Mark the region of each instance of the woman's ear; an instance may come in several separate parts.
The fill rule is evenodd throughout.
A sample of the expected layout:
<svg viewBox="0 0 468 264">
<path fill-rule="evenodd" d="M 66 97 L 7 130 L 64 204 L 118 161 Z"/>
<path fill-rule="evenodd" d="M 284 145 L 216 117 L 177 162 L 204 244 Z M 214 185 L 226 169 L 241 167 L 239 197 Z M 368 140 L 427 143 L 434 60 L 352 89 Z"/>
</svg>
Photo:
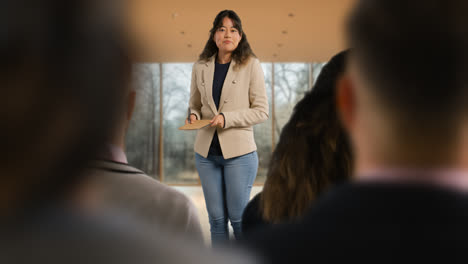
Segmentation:
<svg viewBox="0 0 468 264">
<path fill-rule="evenodd" d="M 349 132 L 351 131 L 354 125 L 355 119 L 356 108 L 355 95 L 355 90 L 353 82 L 349 75 L 345 74 L 337 81 L 337 85 L 336 90 L 337 88 L 336 98 L 337 112 L 342 123 L 345 129 Z"/>
</svg>

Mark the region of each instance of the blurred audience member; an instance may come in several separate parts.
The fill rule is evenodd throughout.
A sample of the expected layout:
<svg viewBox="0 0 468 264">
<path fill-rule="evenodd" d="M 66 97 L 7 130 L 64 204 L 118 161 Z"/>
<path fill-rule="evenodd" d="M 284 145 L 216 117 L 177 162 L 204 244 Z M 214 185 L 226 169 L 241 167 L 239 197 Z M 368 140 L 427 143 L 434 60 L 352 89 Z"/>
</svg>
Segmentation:
<svg viewBox="0 0 468 264">
<path fill-rule="evenodd" d="M 447 263 L 466 262 L 468 247 L 468 124 L 468 15 L 468 2 L 451 0 L 410 1 L 402 0 L 361 0 L 351 14 L 347 30 L 348 41 L 353 50 L 350 56 L 347 70 L 350 74 L 340 80 L 337 96 L 337 104 L 344 126 L 348 131 L 354 147 L 355 161 L 355 182 L 335 188 L 319 198 L 303 220 L 296 224 L 285 225 L 250 239 L 248 244 L 272 263 L 293 263 L 312 262 L 341 263 L 347 261 L 365 263 L 421 263 L 437 261 Z"/>
<path fill-rule="evenodd" d="M 333 57 L 323 68 L 314 86 L 295 107 L 292 116 L 283 129 L 278 143 L 273 154 L 263 191 L 255 196 L 244 211 L 242 223 L 242 229 L 244 233 L 249 233 L 255 229 L 274 224 L 293 221 L 301 218 L 304 213 L 316 199 L 320 195 L 330 187 L 349 179 L 352 169 L 352 156 L 349 141 L 340 123 L 336 112 L 335 99 L 335 88 L 338 78 L 344 73 L 347 51 L 343 51 Z"/>
<path fill-rule="evenodd" d="M 140 170 L 128 165 L 126 155 L 124 151 L 125 147 L 125 136 L 134 110 L 137 93 L 137 89 L 129 88 L 126 94 L 126 101 L 118 120 L 118 126 L 110 143 L 106 145 L 99 155 L 99 160 L 93 162 L 91 173 L 97 185 L 99 192 L 98 197 L 94 200 L 102 206 L 124 211 L 137 220 L 141 221 L 150 226 L 157 226 L 169 231 L 185 234 L 199 241 L 203 241 L 202 233 L 197 210 L 188 197 L 176 190 L 150 177 Z"/>
<path fill-rule="evenodd" d="M 84 171 L 92 157 L 96 156 L 103 142 L 111 142 L 110 134 L 114 131 L 130 77 L 129 49 L 120 19 L 122 14 L 119 1 L 93 0 L 45 0 L 41 1 L 5 0 L 0 5 L 0 84 L 4 99 L 0 107 L 0 118 L 2 125 L 0 136 L 3 142 L 0 163 L 2 173 L 0 188 L 0 263 L 213 263 L 224 262 L 237 263 L 250 261 L 242 256 L 234 258 L 229 254 L 214 255 L 201 247 L 185 243 L 159 230 L 148 230 L 132 222 L 123 216 L 92 213 L 82 209 L 74 200 L 78 194 L 86 194 L 89 178 Z"/>
</svg>

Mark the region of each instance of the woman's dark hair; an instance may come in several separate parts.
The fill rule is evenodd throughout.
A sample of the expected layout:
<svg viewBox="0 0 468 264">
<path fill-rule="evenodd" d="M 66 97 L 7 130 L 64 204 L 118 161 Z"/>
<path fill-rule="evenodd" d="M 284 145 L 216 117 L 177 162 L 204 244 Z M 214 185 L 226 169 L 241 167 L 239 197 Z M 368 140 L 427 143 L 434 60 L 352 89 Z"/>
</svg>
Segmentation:
<svg viewBox="0 0 468 264">
<path fill-rule="evenodd" d="M 283 129 L 269 165 L 267 177 L 261 197 L 261 207 L 264 220 L 275 223 L 294 220 L 300 217 L 316 198 L 320 194 L 332 185 L 348 179 L 352 171 L 352 158 L 351 147 L 346 133 L 343 129 L 337 115 L 335 100 L 335 88 L 337 79 L 345 70 L 345 61 L 349 51 L 344 51 L 334 56 L 323 68 L 314 86 L 295 107 L 292 116 Z"/>
<path fill-rule="evenodd" d="M 114 1 L 94 0 L 43 0 L 40 4 L 24 0 L 7 0 L 0 12 L 3 23 L 0 24 L 0 83 L 2 95 L 9 99 L 0 105 L 0 119 L 3 125 L 0 133 L 0 137 L 4 142 L 0 156 L 0 168 L 3 174 L 0 185 L 0 214 L 13 214 L 63 199 L 81 183 L 83 176 L 81 171 L 96 154 L 102 144 L 108 140 L 114 127 L 118 108 L 122 106 L 123 95 L 130 80 L 131 66 L 123 24 L 121 25 L 119 9 Z"/>
<path fill-rule="evenodd" d="M 218 53 L 218 47 L 213 39 L 216 32 L 219 28 L 223 26 L 223 18 L 227 17 L 232 20 L 234 26 L 239 32 L 242 38 L 239 43 L 237 48 L 233 51 L 232 56 L 236 63 L 241 66 L 247 62 L 250 57 L 256 57 L 252 50 L 248 41 L 245 33 L 243 30 L 241 21 L 238 15 L 234 11 L 230 10 L 224 10 L 219 13 L 214 20 L 212 29 L 210 31 L 210 35 L 208 40 L 202 52 L 199 57 L 199 60 L 203 61 L 207 61 L 214 55 Z"/>
</svg>

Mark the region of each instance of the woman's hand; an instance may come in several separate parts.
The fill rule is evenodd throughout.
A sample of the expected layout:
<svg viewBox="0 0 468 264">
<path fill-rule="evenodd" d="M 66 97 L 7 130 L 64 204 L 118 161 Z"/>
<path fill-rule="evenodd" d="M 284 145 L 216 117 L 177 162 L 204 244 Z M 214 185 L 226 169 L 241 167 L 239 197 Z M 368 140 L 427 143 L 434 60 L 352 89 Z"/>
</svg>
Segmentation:
<svg viewBox="0 0 468 264">
<path fill-rule="evenodd" d="M 224 115 L 220 114 L 218 115 L 217 115 L 210 121 L 211 125 L 211 127 L 220 126 L 218 127 L 224 128 L 224 124 L 225 120 L 224 119 Z"/>
<path fill-rule="evenodd" d="M 195 114 L 191 114 L 190 117 L 190 122 L 191 124 L 196 122 L 197 120 L 197 118 Z M 186 125 L 189 124 L 187 119 L 185 119 L 185 123 Z"/>
</svg>

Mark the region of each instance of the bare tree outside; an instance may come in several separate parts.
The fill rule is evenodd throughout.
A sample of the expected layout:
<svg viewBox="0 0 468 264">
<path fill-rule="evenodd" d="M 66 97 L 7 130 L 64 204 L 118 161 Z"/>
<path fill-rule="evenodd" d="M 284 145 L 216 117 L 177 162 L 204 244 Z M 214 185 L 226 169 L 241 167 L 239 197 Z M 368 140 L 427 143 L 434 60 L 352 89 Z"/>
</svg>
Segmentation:
<svg viewBox="0 0 468 264">
<path fill-rule="evenodd" d="M 254 132 L 255 142 L 256 142 L 259 161 L 259 166 L 257 175 L 255 183 L 261 184 L 265 181 L 268 167 L 271 158 L 272 152 L 272 124 L 270 120 L 268 120 L 265 122 L 254 126 Z M 265 79 L 265 85 L 269 102 L 269 117 L 272 118 L 272 110 L 271 105 L 272 91 L 271 64 L 267 63 L 262 63 L 262 68 L 264 73 Z"/>
<path fill-rule="evenodd" d="M 275 132 L 277 136 L 276 141 L 277 143 L 282 128 L 288 120 L 296 103 L 304 96 L 305 92 L 309 90 L 309 68 L 307 64 L 299 63 L 277 63 L 275 66 L 275 119 Z"/>
<path fill-rule="evenodd" d="M 189 100 L 191 79 L 192 63 L 172 63 L 170 64 L 164 64 L 163 87 L 163 112 L 164 146 L 165 144 L 163 161 L 165 174 L 165 180 L 167 183 L 188 184 L 198 184 L 198 177 L 195 166 L 194 145 L 196 131 L 182 131 L 177 128 L 182 126 L 187 116 L 187 112 Z"/>
<path fill-rule="evenodd" d="M 135 110 L 126 137 L 126 152 L 129 164 L 142 170 L 153 177 L 158 178 L 156 170 L 157 158 L 157 145 L 159 118 L 159 64 L 138 64 L 134 66 L 133 76 L 133 84 L 137 90 L 137 94 Z"/>
</svg>

